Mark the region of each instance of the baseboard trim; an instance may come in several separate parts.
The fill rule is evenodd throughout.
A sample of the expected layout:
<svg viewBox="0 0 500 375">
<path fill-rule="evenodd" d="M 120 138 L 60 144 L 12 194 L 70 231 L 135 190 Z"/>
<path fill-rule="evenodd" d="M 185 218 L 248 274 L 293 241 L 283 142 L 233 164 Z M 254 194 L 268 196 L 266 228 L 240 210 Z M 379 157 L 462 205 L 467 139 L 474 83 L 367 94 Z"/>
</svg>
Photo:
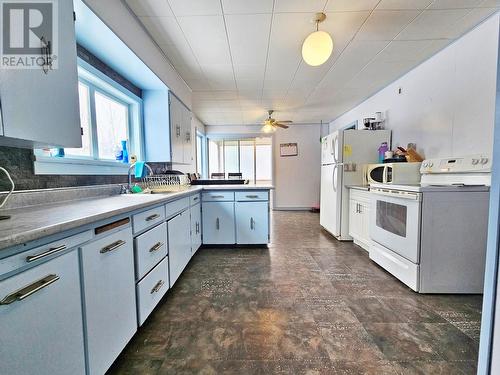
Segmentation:
<svg viewBox="0 0 500 375">
<path fill-rule="evenodd" d="M 279 207 L 273 207 L 273 210 L 276 211 L 309 211 L 313 208 L 311 207 L 292 207 L 283 206 Z"/>
</svg>

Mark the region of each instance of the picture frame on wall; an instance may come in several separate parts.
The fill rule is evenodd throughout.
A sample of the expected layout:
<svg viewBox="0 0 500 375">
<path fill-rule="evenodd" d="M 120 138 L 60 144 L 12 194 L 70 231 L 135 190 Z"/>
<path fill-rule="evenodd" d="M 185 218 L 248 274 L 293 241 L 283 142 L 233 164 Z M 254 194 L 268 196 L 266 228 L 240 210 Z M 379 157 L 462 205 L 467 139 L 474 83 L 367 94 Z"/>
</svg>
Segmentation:
<svg viewBox="0 0 500 375">
<path fill-rule="evenodd" d="M 280 157 L 285 157 L 298 156 L 298 144 L 296 143 L 283 143 L 281 144 L 280 145 Z"/>
</svg>

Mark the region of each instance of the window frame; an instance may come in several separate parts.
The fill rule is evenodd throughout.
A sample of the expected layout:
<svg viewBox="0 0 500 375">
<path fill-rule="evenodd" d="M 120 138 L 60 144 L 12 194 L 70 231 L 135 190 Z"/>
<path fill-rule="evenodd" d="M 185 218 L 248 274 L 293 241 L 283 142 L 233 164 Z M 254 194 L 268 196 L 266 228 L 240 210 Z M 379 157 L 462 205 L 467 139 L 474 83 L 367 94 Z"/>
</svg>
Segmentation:
<svg viewBox="0 0 500 375">
<path fill-rule="evenodd" d="M 96 92 L 127 107 L 127 116 L 128 120 L 127 129 L 128 147 L 129 155 L 136 155 L 139 160 L 143 159 L 144 155 L 143 100 L 82 59 L 78 58 L 78 82 L 88 87 L 89 93 L 89 100 L 90 134 L 91 155 L 66 155 L 62 157 L 46 156 L 42 150 L 35 150 L 34 170 L 36 175 L 50 174 L 65 175 L 124 175 L 128 174 L 129 163 L 124 163 L 115 160 L 98 157 L 97 127 L 95 103 L 95 96 Z"/>
</svg>

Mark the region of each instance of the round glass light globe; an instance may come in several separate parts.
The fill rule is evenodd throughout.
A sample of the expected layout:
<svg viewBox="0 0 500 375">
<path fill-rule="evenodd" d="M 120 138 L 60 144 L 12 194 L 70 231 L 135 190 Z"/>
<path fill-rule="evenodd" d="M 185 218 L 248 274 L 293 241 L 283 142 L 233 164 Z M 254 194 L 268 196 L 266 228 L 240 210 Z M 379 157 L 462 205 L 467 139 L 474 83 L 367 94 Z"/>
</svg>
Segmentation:
<svg viewBox="0 0 500 375">
<path fill-rule="evenodd" d="M 302 55 L 305 62 L 309 65 L 313 66 L 317 66 L 321 65 L 326 62 L 331 55 L 333 50 L 333 41 L 331 37 L 327 32 L 323 31 L 317 31 L 310 34 L 305 40 L 302 47 Z"/>
</svg>

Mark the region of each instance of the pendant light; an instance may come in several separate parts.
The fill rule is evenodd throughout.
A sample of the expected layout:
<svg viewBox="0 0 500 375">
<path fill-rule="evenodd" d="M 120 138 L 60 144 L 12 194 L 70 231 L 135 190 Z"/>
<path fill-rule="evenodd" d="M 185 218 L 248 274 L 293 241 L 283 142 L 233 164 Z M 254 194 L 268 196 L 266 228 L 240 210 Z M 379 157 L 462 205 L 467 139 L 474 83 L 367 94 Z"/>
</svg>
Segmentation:
<svg viewBox="0 0 500 375">
<path fill-rule="evenodd" d="M 330 35 L 324 31 L 319 31 L 319 23 L 324 21 L 327 16 L 323 13 L 316 13 L 314 20 L 316 24 L 316 31 L 310 34 L 303 43 L 302 48 L 302 57 L 307 64 L 311 66 L 319 66 L 326 62 L 333 52 L 333 41 Z"/>
</svg>

